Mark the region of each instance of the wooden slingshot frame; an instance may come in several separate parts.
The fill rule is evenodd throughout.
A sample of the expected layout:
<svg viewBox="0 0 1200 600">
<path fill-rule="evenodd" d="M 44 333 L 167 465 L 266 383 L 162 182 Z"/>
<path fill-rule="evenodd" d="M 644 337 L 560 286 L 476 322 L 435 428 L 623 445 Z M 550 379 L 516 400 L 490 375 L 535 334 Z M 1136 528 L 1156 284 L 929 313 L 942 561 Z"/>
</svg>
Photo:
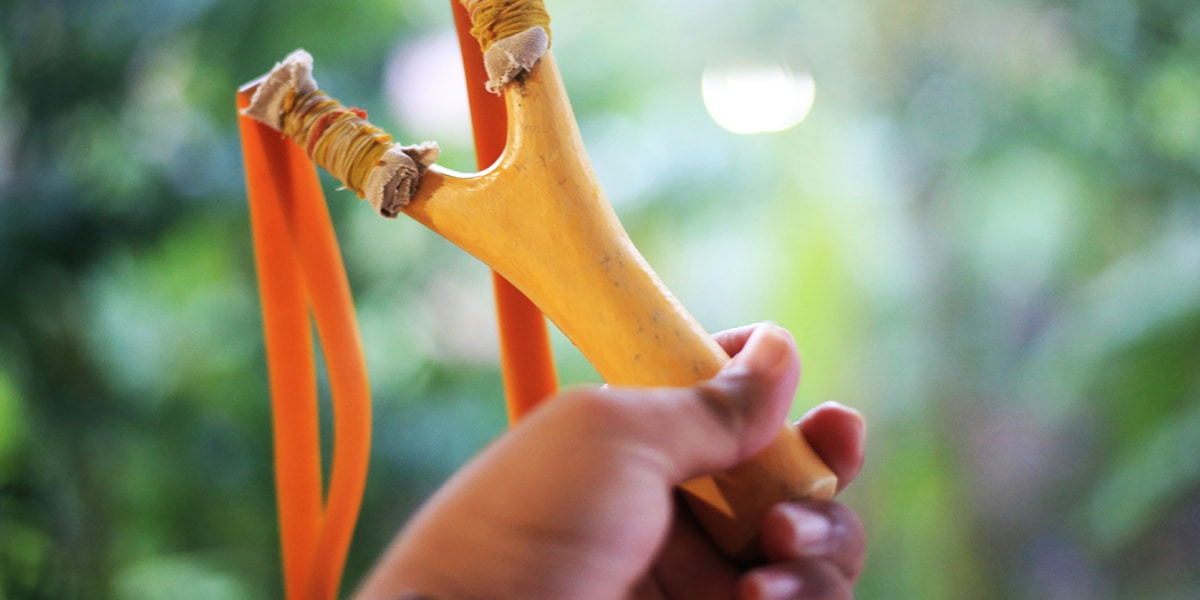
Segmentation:
<svg viewBox="0 0 1200 600">
<path fill-rule="evenodd" d="M 502 87 L 507 129 L 502 153 L 494 164 L 475 174 L 461 174 L 433 165 L 424 171 L 417 190 L 402 212 L 477 257 L 524 294 L 571 340 L 611 386 L 688 386 L 714 376 L 729 358 L 671 294 L 635 248 L 604 195 L 591 168 L 553 54 L 547 51 L 533 66 Z M 275 419 L 277 479 L 286 586 L 289 598 L 335 598 L 365 481 L 370 429 L 369 389 L 348 286 L 315 170 L 304 150 L 269 127 L 244 116 L 240 119 L 263 306 Z M 767 509 L 779 501 L 833 496 L 837 479 L 787 422 L 767 449 L 742 465 L 682 485 L 689 507 L 716 543 L 729 555 L 745 559 L 758 553 L 757 530 Z M 312 309 L 328 363 L 335 408 L 334 453 L 328 500 L 322 501 L 317 437 L 315 373 L 307 318 Z M 531 389 L 542 396 L 552 393 L 553 377 L 542 374 Z M 247 107 L 258 82 L 239 91 L 239 108 Z M 461 33 L 467 14 L 455 1 Z M 506 378 L 522 366 L 505 361 Z M 510 414 L 517 417 L 530 405 L 511 407 Z M 479 141 L 479 104 L 474 112 Z"/>
</svg>

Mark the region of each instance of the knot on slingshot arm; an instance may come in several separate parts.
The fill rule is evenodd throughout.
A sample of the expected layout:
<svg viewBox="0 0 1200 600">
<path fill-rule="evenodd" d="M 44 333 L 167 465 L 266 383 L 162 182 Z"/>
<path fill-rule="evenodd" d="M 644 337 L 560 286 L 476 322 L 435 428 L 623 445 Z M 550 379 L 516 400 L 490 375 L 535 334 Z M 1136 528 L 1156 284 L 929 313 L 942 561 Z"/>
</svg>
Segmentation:
<svg viewBox="0 0 1200 600">
<path fill-rule="evenodd" d="M 480 44 L 488 77 L 487 90 L 497 94 L 510 82 L 530 71 L 550 47 L 549 17 L 541 0 L 460 0 L 470 17 L 472 24 L 470 33 Z"/>
<path fill-rule="evenodd" d="M 313 162 L 323 167 L 361 198 L 365 198 L 380 215 L 393 219 L 413 199 L 423 174 L 437 159 L 440 150 L 434 141 L 408 146 L 393 143 L 390 135 L 367 121 L 365 111 L 346 107 L 320 90 L 312 76 L 313 57 L 304 50 L 296 50 L 259 80 L 249 85 L 257 86 L 244 114 L 282 133 L 297 143 Z"/>
</svg>

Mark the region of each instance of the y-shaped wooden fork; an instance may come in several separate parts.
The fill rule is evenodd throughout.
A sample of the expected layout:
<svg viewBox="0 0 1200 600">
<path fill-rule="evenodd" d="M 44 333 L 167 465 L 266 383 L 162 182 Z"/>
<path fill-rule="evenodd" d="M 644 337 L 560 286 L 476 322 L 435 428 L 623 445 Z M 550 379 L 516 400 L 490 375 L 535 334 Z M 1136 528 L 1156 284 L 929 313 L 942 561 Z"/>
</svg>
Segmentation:
<svg viewBox="0 0 1200 600">
<path fill-rule="evenodd" d="M 548 51 L 529 73 L 504 87 L 509 117 L 508 144 L 498 163 L 475 175 L 459 174 L 434 165 L 424 174 L 414 199 L 402 211 L 489 265 L 528 296 L 585 356 L 610 385 L 687 386 L 714 376 L 729 358 L 673 296 L 635 248 L 604 195 L 591 168 L 553 54 Z M 757 552 L 757 530 L 767 509 L 778 501 L 833 496 L 837 478 L 787 423 L 769 447 L 749 461 L 726 472 L 690 481 L 683 486 L 693 512 L 720 547 L 733 557 L 749 557 Z"/>
</svg>

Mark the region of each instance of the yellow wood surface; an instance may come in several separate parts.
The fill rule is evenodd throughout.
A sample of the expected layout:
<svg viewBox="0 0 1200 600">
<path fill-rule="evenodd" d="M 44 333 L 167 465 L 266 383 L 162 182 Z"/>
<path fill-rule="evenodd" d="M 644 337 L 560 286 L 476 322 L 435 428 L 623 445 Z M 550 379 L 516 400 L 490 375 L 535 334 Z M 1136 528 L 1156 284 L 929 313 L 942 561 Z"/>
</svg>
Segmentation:
<svg viewBox="0 0 1200 600">
<path fill-rule="evenodd" d="M 626 234 L 594 176 L 552 53 L 548 53 L 529 74 L 505 87 L 509 118 L 508 145 L 500 160 L 488 170 L 468 176 L 434 166 L 424 176 L 415 199 L 404 212 L 483 261 L 526 294 L 581 351 L 610 385 L 685 386 L 713 376 L 729 358 L 653 273 Z M 763 513 L 779 500 L 832 496 L 837 479 L 787 423 L 775 441 L 756 458 L 727 472 L 689 482 L 684 487 L 694 512 L 719 545 L 730 555 L 746 558 L 756 554 L 756 538 Z"/>
</svg>

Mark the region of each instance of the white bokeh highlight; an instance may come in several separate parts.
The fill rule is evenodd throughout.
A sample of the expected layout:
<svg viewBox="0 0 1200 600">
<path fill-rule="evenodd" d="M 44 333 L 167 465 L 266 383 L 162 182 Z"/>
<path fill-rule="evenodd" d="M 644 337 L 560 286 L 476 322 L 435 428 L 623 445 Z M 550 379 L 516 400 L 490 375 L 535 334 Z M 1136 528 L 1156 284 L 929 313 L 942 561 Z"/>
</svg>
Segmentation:
<svg viewBox="0 0 1200 600">
<path fill-rule="evenodd" d="M 811 74 L 804 72 L 797 73 L 781 64 L 734 68 L 718 67 L 705 68 L 702 75 L 702 95 L 705 106 L 712 119 L 723 128 L 736 134 L 750 134 L 783 131 L 800 123 L 808 116 L 815 98 L 815 84 Z"/>
</svg>

